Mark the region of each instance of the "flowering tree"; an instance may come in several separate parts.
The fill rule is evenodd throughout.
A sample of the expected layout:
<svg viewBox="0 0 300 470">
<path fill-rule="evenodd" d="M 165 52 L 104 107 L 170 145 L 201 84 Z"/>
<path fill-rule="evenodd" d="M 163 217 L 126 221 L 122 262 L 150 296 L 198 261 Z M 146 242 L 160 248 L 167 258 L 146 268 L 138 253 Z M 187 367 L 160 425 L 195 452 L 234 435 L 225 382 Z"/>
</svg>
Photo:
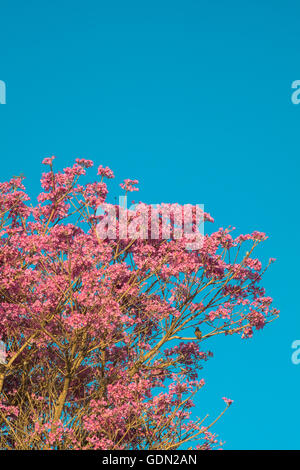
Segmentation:
<svg viewBox="0 0 300 470">
<path fill-rule="evenodd" d="M 74 166 L 54 173 L 52 156 L 42 162 L 50 168 L 41 178 L 42 191 L 35 206 L 31 206 L 20 176 L 0 185 L 0 338 L 6 346 L 6 358 L 0 362 L 0 449 L 178 449 L 182 444 L 208 450 L 220 443 L 211 432 L 211 427 L 233 402 L 225 397 L 225 407 L 211 423 L 204 417 L 191 419 L 194 395 L 205 384 L 198 372 L 212 353 L 204 349 L 208 339 L 220 335 L 240 334 L 246 339 L 278 316 L 260 283 L 264 270 L 259 260 L 251 257 L 255 247 L 266 239 L 265 234 L 257 232 L 232 238 L 231 229 L 221 229 L 203 237 L 199 249 L 189 249 L 190 237 L 176 237 L 175 217 L 171 217 L 169 238 L 163 237 L 162 218 L 158 219 L 158 236 L 133 237 L 120 232 L 121 209 L 115 205 L 115 237 L 111 237 L 108 223 L 105 237 L 102 232 L 108 210 L 105 204 L 108 192 L 105 180 L 115 177 L 109 168 L 98 167 L 99 182 L 79 184 L 78 180 L 93 163 L 89 160 L 77 159 Z M 137 180 L 126 180 L 121 186 L 126 193 L 136 189 Z M 139 218 L 136 227 L 149 235 L 151 216 L 142 226 Z M 130 221 L 135 222 L 142 212 L 140 206 L 138 211 L 125 211 Z M 199 236 L 197 222 L 193 216 L 191 235 Z M 214 222 L 209 214 L 203 213 L 203 220 Z"/>
</svg>

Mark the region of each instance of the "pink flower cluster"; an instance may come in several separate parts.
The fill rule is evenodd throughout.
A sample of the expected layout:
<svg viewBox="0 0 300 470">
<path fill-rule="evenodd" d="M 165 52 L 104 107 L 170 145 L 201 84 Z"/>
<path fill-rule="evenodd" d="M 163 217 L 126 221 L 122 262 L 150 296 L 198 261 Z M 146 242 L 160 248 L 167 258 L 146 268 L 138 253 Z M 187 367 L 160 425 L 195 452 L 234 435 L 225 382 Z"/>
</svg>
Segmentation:
<svg viewBox="0 0 300 470">
<path fill-rule="evenodd" d="M 102 217 L 96 210 L 109 197 L 108 188 L 101 178 L 113 178 L 113 172 L 107 167 L 98 166 L 100 181 L 80 183 L 79 178 L 94 164 L 91 160 L 77 159 L 74 165 L 55 173 L 52 156 L 42 162 L 51 168 L 41 176 L 42 189 L 36 204 L 32 204 L 20 177 L 0 184 L 0 339 L 7 344 L 7 364 L 0 368 L 0 414 L 4 416 L 0 424 L 0 447 L 10 449 L 156 449 L 178 448 L 187 441 L 196 448 L 207 449 L 220 445 L 217 438 L 199 416 L 202 410 L 193 411 L 195 395 L 204 386 L 202 367 L 212 354 L 206 347 L 206 341 L 219 336 L 236 334 L 247 339 L 279 315 L 261 284 L 263 271 L 262 263 L 251 254 L 267 237 L 259 232 L 232 238 L 233 228 L 206 232 L 200 249 L 188 250 L 189 240 L 176 238 L 174 230 L 167 238 L 159 229 L 157 238 L 136 239 L 128 236 L 100 239 L 96 227 Z M 126 191 L 136 191 L 137 180 L 126 180 L 120 186 Z M 214 221 L 209 214 L 203 213 L 203 221 Z M 201 328 L 201 336 L 195 338 L 195 326 Z M 224 397 L 227 408 L 233 401 Z M 127 211 L 132 220 L 138 216 Z M 178 204 L 178 214 L 183 210 Z"/>
<path fill-rule="evenodd" d="M 130 192 L 137 191 L 140 190 L 134 186 L 137 184 L 138 184 L 138 180 L 125 179 L 124 181 L 125 182 L 120 184 L 120 187 L 126 191 L 126 192 Z"/>
<path fill-rule="evenodd" d="M 103 177 L 110 179 L 114 178 L 114 174 L 112 170 L 108 167 L 106 165 L 105 169 L 101 164 L 98 168 L 98 170 L 97 174 Z"/>
</svg>

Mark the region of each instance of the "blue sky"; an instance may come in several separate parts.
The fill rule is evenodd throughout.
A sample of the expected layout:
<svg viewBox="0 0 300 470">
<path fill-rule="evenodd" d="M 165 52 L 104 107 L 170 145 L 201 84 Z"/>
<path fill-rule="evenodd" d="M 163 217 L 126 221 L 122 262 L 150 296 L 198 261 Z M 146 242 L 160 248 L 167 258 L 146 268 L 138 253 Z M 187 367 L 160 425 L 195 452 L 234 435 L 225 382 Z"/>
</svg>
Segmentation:
<svg viewBox="0 0 300 470">
<path fill-rule="evenodd" d="M 205 208 L 215 217 L 215 227 L 234 225 L 240 233 L 256 230 L 265 231 L 270 237 L 261 251 L 262 258 L 276 257 L 277 262 L 266 275 L 264 284 L 281 312 L 280 319 L 248 342 L 232 337 L 209 344 L 215 355 L 202 372 L 208 384 L 197 400 L 196 414 L 214 416 L 222 407 L 222 395 L 234 399 L 234 404 L 215 429 L 226 442 L 226 449 L 300 449 L 299 404 L 300 367 L 291 363 L 291 342 L 300 338 L 299 291 L 299 229 L 298 206 L 300 106 L 291 103 L 291 83 L 300 78 L 300 6 L 298 1 L 255 0 L 249 1 L 198 0 L 104 1 L 53 0 L 41 2 L 17 0 L 0 4 L 0 77 L 7 85 L 7 105 L 0 105 L 0 140 L 1 180 L 23 172 L 27 178 L 27 187 L 36 196 L 41 170 L 41 158 L 55 154 L 60 167 L 66 166 L 77 157 L 93 159 L 97 164 L 110 165 L 118 179 L 135 178 L 141 180 L 139 198 L 148 203 L 172 202 L 205 204 Z"/>
</svg>

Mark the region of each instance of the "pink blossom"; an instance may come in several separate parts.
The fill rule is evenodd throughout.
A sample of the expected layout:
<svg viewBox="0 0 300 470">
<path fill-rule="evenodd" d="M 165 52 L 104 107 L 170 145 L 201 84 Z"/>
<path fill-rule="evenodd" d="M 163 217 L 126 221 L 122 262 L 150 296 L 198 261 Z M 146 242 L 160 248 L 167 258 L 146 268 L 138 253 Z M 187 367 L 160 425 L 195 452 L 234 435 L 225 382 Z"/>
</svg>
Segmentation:
<svg viewBox="0 0 300 470">
<path fill-rule="evenodd" d="M 232 401 L 234 400 L 224 397 L 222 398 L 225 403 L 229 406 L 234 402 Z"/>
<path fill-rule="evenodd" d="M 51 156 L 53 157 L 48 157 L 43 159 L 42 164 L 47 165 L 52 165 L 52 163 L 55 158 L 55 156 Z"/>
<path fill-rule="evenodd" d="M 20 176 L 0 184 L 0 258 L 0 338 L 6 345 L 6 364 L 3 368 L 4 380 L 0 382 L 0 407 L 2 422 L 1 446 L 6 449 L 95 449 L 116 450 L 180 447 L 188 436 L 195 436 L 194 448 L 205 450 L 220 447 L 220 441 L 207 422 L 203 428 L 201 414 L 205 415 L 207 410 L 195 410 L 194 395 L 204 387 L 203 368 L 213 355 L 209 348 L 211 336 L 216 342 L 222 334 L 228 341 L 233 334 L 250 338 L 278 316 L 278 311 L 262 285 L 262 278 L 265 268 L 253 254 L 257 245 L 264 242 L 266 235 L 260 232 L 232 237 L 233 228 L 220 228 L 204 236 L 201 246 L 190 250 L 188 237 L 178 235 L 178 220 L 185 210 L 181 204 L 161 204 L 156 208 L 140 202 L 135 210 L 124 210 L 109 202 L 110 192 L 103 178 L 113 178 L 113 172 L 107 167 L 98 166 L 100 181 L 78 182 L 93 164 L 92 160 L 80 159 L 60 171 L 52 170 L 52 157 L 42 161 L 51 168 L 41 176 L 42 189 L 35 204 L 31 202 Z M 107 227 L 107 237 L 100 238 L 98 228 L 105 216 L 97 209 L 114 210 L 115 227 Z M 120 186 L 127 192 L 137 190 L 138 181 L 126 179 Z M 195 206 L 190 206 L 192 234 L 198 234 Z M 136 230 L 122 230 L 121 220 L 124 215 Z M 213 222 L 213 217 L 201 211 L 202 223 Z M 194 331 L 198 326 L 202 333 L 196 341 Z M 145 238 L 134 236 L 140 231 L 146 234 Z M 227 408 L 233 401 L 224 397 Z M 168 235 L 164 222 L 169 218 Z M 152 225 L 157 229 L 153 238 Z"/>
<path fill-rule="evenodd" d="M 134 186 L 134 185 L 138 184 L 138 180 L 125 179 L 124 182 L 125 183 L 120 184 L 120 187 L 126 191 L 126 192 L 130 192 L 137 191 L 140 190 Z"/>
</svg>

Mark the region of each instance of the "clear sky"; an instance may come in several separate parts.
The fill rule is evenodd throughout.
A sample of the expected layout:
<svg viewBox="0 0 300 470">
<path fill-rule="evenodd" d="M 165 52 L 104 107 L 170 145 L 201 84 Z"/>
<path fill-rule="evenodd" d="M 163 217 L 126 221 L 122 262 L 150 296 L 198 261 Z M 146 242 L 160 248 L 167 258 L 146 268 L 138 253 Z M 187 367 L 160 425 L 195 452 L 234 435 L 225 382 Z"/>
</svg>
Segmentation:
<svg viewBox="0 0 300 470">
<path fill-rule="evenodd" d="M 42 167 L 40 159 L 56 154 L 58 167 L 68 166 L 77 157 L 92 159 L 98 164 L 109 165 L 114 171 L 118 180 L 135 177 L 140 180 L 140 199 L 148 203 L 173 202 L 202 204 L 214 216 L 216 228 L 234 225 L 240 234 L 259 229 L 270 235 L 261 252 L 262 258 L 276 257 L 277 262 L 266 275 L 265 286 L 281 311 L 281 318 L 249 341 L 228 337 L 209 344 L 215 355 L 202 371 L 207 384 L 197 400 L 196 414 L 214 416 L 223 406 L 222 395 L 234 399 L 234 403 L 215 429 L 226 442 L 226 449 L 300 449 L 299 422 L 300 367 L 291 363 L 291 342 L 300 338 L 299 285 L 299 200 L 300 106 L 291 103 L 291 83 L 300 78 L 300 5 L 298 1 L 258 0 L 184 0 L 121 1 L 78 0 L 14 0 L 0 3 L 0 77 L 7 85 L 7 105 L 0 105 L 0 138 L 1 180 L 24 172 L 27 186 L 36 196 Z"/>
</svg>

